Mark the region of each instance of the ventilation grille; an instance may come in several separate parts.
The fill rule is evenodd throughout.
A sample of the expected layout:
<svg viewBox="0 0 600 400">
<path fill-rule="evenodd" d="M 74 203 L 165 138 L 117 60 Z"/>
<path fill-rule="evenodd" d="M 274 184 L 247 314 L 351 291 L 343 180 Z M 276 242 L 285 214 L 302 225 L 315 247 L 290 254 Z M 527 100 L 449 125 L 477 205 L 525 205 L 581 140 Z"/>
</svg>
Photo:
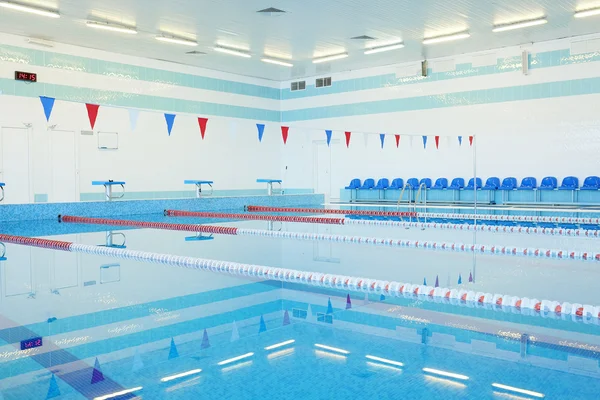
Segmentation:
<svg viewBox="0 0 600 400">
<path fill-rule="evenodd" d="M 360 36 L 352 37 L 351 40 L 376 40 L 376 38 L 366 35 L 362 35 Z"/>
<path fill-rule="evenodd" d="M 304 81 L 298 81 L 296 82 L 292 82 L 291 85 L 291 91 L 294 91 L 305 90 L 306 86 L 306 82 Z"/>
<path fill-rule="evenodd" d="M 320 78 L 316 79 L 315 83 L 315 87 L 318 88 L 327 87 L 331 86 L 332 81 L 331 78 L 332 77 L 326 77 L 324 78 Z"/>
</svg>

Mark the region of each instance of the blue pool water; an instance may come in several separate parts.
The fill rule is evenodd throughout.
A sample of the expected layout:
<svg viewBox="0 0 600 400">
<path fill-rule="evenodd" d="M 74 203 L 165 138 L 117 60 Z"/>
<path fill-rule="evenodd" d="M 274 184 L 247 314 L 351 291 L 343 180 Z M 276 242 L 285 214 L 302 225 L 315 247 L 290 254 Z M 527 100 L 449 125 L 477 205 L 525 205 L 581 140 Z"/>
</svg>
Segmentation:
<svg viewBox="0 0 600 400">
<path fill-rule="evenodd" d="M 167 399 L 275 399 L 288 398 L 311 399 L 427 398 L 458 399 L 530 399 L 536 396 L 493 387 L 495 383 L 538 393 L 549 399 L 597 399 L 600 388 L 600 328 L 597 320 L 523 313 L 477 305 L 461 306 L 447 302 L 430 302 L 418 296 L 386 297 L 292 283 L 257 279 L 93 255 L 71 253 L 6 244 L 6 260 L 0 262 L 0 392 L 4 399 L 73 399 L 98 398 L 127 389 L 142 388 L 120 398 Z M 439 281 L 445 287 L 585 304 L 600 305 L 597 293 L 598 266 L 574 260 L 547 260 L 489 255 L 458 254 L 406 248 L 392 248 L 274 238 L 213 235 L 211 239 L 198 241 L 195 233 L 145 229 L 131 230 L 119 228 L 113 239 L 129 249 L 414 283 Z M 130 217 L 137 220 L 190 223 L 212 223 L 223 226 L 303 232 L 514 245 L 599 250 L 598 238 L 552 237 L 362 226 L 334 226 L 256 221 L 220 221 L 147 215 Z M 6 225 L 4 233 L 43 236 L 58 240 L 97 245 L 106 243 L 108 226 L 64 224 L 49 222 Z M 20 340 L 42 336 L 43 347 L 20 352 Z M 218 363 L 250 352 L 252 356 L 222 365 Z M 189 375 L 162 382 L 163 378 L 191 371 Z M 423 368 L 460 375 L 450 378 Z M 294 341 L 271 350 L 268 346 Z"/>
</svg>

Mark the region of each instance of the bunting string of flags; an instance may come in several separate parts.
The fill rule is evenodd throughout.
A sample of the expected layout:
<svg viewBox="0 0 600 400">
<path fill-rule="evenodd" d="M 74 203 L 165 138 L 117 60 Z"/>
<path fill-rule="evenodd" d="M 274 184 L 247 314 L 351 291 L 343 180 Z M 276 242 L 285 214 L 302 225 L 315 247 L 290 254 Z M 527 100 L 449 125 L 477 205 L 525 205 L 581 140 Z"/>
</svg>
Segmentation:
<svg viewBox="0 0 600 400">
<path fill-rule="evenodd" d="M 53 110 L 56 102 L 55 98 L 44 96 L 39 96 L 46 121 L 50 122 Z M 97 122 L 100 106 L 99 104 L 85 103 L 87 114 L 91 129 L 94 130 Z M 130 127 L 132 132 L 136 130 L 140 113 L 140 109 L 128 108 Z M 177 114 L 171 113 L 164 113 L 168 136 L 171 136 Z M 203 117 L 197 117 L 198 124 L 202 141 L 204 140 L 209 118 Z M 409 142 L 409 147 L 412 147 L 414 134 L 394 134 L 396 148 L 400 148 L 401 138 L 403 136 L 407 137 Z M 287 145 L 290 131 L 290 126 L 280 125 L 283 145 Z M 235 139 L 237 128 L 237 121 L 229 121 L 229 134 L 232 139 Z M 265 131 L 265 124 L 261 123 L 256 123 L 259 142 L 262 142 Z M 332 130 L 325 130 L 326 140 L 327 146 L 330 146 L 334 131 Z M 349 148 L 352 136 L 352 131 L 344 131 L 346 147 Z M 386 133 L 379 133 L 380 145 L 382 150 L 385 146 Z M 434 138 L 436 150 L 440 148 L 440 135 L 435 135 Z M 428 135 L 421 135 L 424 149 L 427 149 Z M 365 145 L 367 148 L 369 135 L 374 133 L 362 132 L 364 137 Z M 473 146 L 474 136 L 468 135 L 469 146 Z M 462 146 L 463 135 L 457 136 L 459 146 Z"/>
</svg>

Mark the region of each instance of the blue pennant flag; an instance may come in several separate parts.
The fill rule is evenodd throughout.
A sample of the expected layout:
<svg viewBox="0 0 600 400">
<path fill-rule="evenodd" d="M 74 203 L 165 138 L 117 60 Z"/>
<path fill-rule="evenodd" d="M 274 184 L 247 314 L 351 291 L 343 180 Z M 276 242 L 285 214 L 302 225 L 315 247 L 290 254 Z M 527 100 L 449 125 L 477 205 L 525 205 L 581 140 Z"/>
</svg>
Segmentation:
<svg viewBox="0 0 600 400">
<path fill-rule="evenodd" d="M 264 320 L 263 315 L 261 315 L 259 325 L 259 333 L 262 333 L 267 331 L 266 325 Z"/>
<path fill-rule="evenodd" d="M 50 381 L 50 383 L 46 398 L 46 400 L 51 399 L 57 397 L 59 397 L 61 394 L 59 387 L 54 374 L 52 374 Z"/>
<path fill-rule="evenodd" d="M 425 150 L 426 147 L 427 141 L 427 136 L 422 136 L 423 140 L 423 144 Z"/>
<path fill-rule="evenodd" d="M 209 340 L 208 334 L 206 329 L 204 329 L 203 336 L 201 344 L 201 349 L 205 349 L 210 347 L 211 346 Z"/>
<path fill-rule="evenodd" d="M 459 146 L 463 145 L 462 144 L 462 136 L 458 136 Z"/>
<path fill-rule="evenodd" d="M 135 131 L 136 127 L 137 127 L 137 123 L 139 116 L 140 111 L 137 109 L 128 109 L 129 115 L 130 125 L 131 131 Z"/>
<path fill-rule="evenodd" d="M 55 98 L 40 96 L 41 103 L 42 103 L 47 122 L 49 122 L 50 117 L 52 112 L 55 100 Z"/>
<path fill-rule="evenodd" d="M 327 130 L 325 131 L 326 135 L 327 145 L 330 146 L 331 139 L 332 135 L 332 130 Z"/>
<path fill-rule="evenodd" d="M 333 309 L 332 304 L 330 298 L 328 300 L 328 304 L 326 314 L 331 314 L 333 313 Z"/>
<path fill-rule="evenodd" d="M 166 113 L 164 114 L 167 125 L 168 131 L 168 135 L 170 136 L 173 126 L 176 115 L 174 114 L 168 114 Z"/>
<path fill-rule="evenodd" d="M 381 147 L 383 150 L 385 137 L 386 135 L 384 134 L 380 134 Z"/>
<path fill-rule="evenodd" d="M 259 142 L 262 142 L 262 139 L 264 131 L 265 125 L 263 124 L 256 124 L 258 131 L 258 136 Z"/>
<path fill-rule="evenodd" d="M 175 358 L 179 357 L 178 351 L 175 344 L 173 337 L 171 340 L 169 353 L 168 358 L 169 360 Z"/>
</svg>

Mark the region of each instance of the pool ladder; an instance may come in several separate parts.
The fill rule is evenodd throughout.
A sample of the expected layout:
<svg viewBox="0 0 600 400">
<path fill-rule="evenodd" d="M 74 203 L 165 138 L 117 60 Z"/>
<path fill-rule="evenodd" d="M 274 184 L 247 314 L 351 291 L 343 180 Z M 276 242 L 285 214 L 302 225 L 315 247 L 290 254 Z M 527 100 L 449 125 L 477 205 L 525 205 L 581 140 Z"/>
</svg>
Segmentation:
<svg viewBox="0 0 600 400">
<path fill-rule="evenodd" d="M 397 211 L 399 212 L 403 197 L 407 187 L 409 191 L 408 198 L 407 209 L 410 210 L 412 204 L 412 210 L 416 215 L 417 209 L 417 205 L 421 197 L 421 193 L 423 193 L 423 204 L 426 211 L 427 207 L 427 188 L 424 182 L 420 184 L 415 197 L 415 201 L 412 203 L 412 197 L 413 189 L 407 182 L 403 187 L 397 202 Z M 419 218 L 415 217 L 418 222 Z M 426 217 L 425 220 L 426 223 Z"/>
</svg>

